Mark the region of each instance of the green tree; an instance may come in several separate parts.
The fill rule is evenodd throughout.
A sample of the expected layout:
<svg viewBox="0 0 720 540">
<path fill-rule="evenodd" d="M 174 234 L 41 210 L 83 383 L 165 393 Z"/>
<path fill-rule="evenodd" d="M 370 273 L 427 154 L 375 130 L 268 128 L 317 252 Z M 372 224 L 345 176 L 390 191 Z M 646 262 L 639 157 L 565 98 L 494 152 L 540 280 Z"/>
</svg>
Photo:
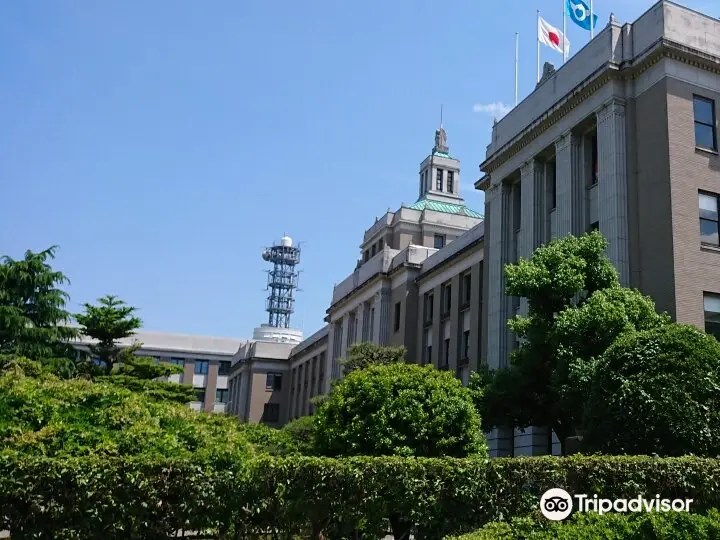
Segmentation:
<svg viewBox="0 0 720 540">
<path fill-rule="evenodd" d="M 315 415 L 317 445 L 320 453 L 333 456 L 344 455 L 372 455 L 437 456 L 463 456 L 486 453 L 486 445 L 480 427 L 480 418 L 473 404 L 470 392 L 448 372 L 437 370 L 431 366 L 422 366 L 411 364 L 389 364 L 372 366 L 351 373 L 336 385 Z"/>
<path fill-rule="evenodd" d="M 304 416 L 292 420 L 285 425 L 282 429 L 294 443 L 300 453 L 304 455 L 314 455 L 316 452 L 316 426 L 313 416 Z"/>
<path fill-rule="evenodd" d="M 373 365 L 381 365 L 397 363 L 401 363 L 405 361 L 406 350 L 404 346 L 393 347 L 380 345 L 370 342 L 362 342 L 351 345 L 348 351 L 346 358 L 340 360 L 345 375 L 359 369 L 363 369 Z"/>
<path fill-rule="evenodd" d="M 689 454 L 712 457 L 720 456 L 720 344 L 716 339 L 691 325 L 669 324 L 659 328 L 626 334 L 605 351 L 594 370 L 584 418 L 583 443 L 587 450 L 619 454 L 656 454 L 664 456 L 677 456 Z"/>
<path fill-rule="evenodd" d="M 564 446 L 567 437 L 575 435 L 581 421 L 583 404 L 593 366 L 597 359 L 619 336 L 632 331 L 654 328 L 668 323 L 668 316 L 657 314 L 652 300 L 635 290 L 620 287 L 617 272 L 605 255 L 607 242 L 597 231 L 577 238 L 569 236 L 536 249 L 530 259 L 505 266 L 507 295 L 528 299 L 528 315 L 515 317 L 508 322 L 510 328 L 522 341 L 518 349 L 512 353 L 510 366 L 493 372 L 485 371 L 473 376 L 470 385 L 481 413 L 485 429 L 506 425 L 523 428 L 534 425 L 551 426 Z"/>
<path fill-rule="evenodd" d="M 0 354 L 14 354 L 40 360 L 54 358 L 73 357 L 74 353 L 69 342 L 78 337 L 78 330 L 68 326 L 71 321 L 70 313 L 65 309 L 69 295 L 60 288 L 70 282 L 62 272 L 54 270 L 48 261 L 55 259 L 56 245 L 45 250 L 37 253 L 28 250 L 22 260 L 15 260 L 7 256 L 0 257 Z"/>
<path fill-rule="evenodd" d="M 124 357 L 128 358 L 127 348 L 120 345 L 119 340 L 131 337 L 142 324 L 141 320 L 133 314 L 138 310 L 112 295 L 107 295 L 98 299 L 98 305 L 84 304 L 85 312 L 74 316 L 81 326 L 82 334 L 96 340 L 89 347 L 92 358 L 99 360 L 102 371 L 106 374 L 112 373 L 114 366 L 120 362 L 125 349 Z M 131 348 L 130 354 L 139 348 L 140 344 L 136 343 Z"/>
</svg>

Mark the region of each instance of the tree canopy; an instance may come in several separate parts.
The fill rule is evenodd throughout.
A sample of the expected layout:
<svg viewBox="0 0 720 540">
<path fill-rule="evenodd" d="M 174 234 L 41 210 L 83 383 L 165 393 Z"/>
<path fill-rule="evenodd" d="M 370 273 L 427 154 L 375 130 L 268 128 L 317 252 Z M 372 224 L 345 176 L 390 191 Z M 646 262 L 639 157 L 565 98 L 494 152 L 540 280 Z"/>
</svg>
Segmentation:
<svg viewBox="0 0 720 540">
<path fill-rule="evenodd" d="M 340 360 L 345 375 L 359 369 L 363 369 L 373 365 L 383 365 L 387 364 L 400 363 L 405 361 L 406 350 L 404 346 L 393 347 L 380 345 L 372 342 L 362 342 L 353 344 L 349 348 L 346 358 Z"/>
<path fill-rule="evenodd" d="M 635 290 L 620 287 L 616 270 L 604 254 L 608 243 L 597 231 L 578 237 L 565 237 L 535 250 L 530 259 L 506 266 L 506 291 L 509 296 L 524 297 L 528 303 L 528 314 L 509 320 L 509 327 L 521 340 L 521 345 L 512 353 L 510 367 L 474 375 L 471 384 L 478 402 L 485 429 L 505 425 L 520 427 L 536 426 L 551 426 L 563 444 L 568 436 L 575 435 L 581 421 L 583 403 L 593 363 L 619 336 L 627 332 L 658 327 L 668 323 L 668 316 L 657 314 L 652 300 Z"/>
<path fill-rule="evenodd" d="M 452 374 L 427 366 L 408 364 L 388 364 L 371 366 L 351 373 L 337 384 L 319 408 L 315 416 L 317 445 L 320 452 L 327 455 L 463 456 L 486 453 L 486 445 L 480 427 L 480 418 L 473 404 L 470 393 Z"/>
<path fill-rule="evenodd" d="M 720 455 L 720 438 L 717 433 L 720 422 L 720 344 L 711 336 L 690 325 L 670 324 L 651 330 L 625 334 L 605 351 L 594 370 L 583 423 L 583 444 L 587 450 L 607 453 L 650 454 L 677 456 L 690 453 L 703 456 L 716 457 Z"/>
<path fill-rule="evenodd" d="M 28 250 L 22 260 L 15 260 L 8 256 L 0 257 L 0 354 L 14 354 L 40 360 L 55 358 L 72 357 L 74 353 L 68 343 L 78 335 L 77 329 L 70 327 L 71 314 L 65 309 L 69 296 L 61 287 L 69 283 L 68 279 L 62 272 L 54 270 L 49 263 L 55 256 L 57 246 L 53 246 L 45 250 L 37 253 Z"/>
</svg>

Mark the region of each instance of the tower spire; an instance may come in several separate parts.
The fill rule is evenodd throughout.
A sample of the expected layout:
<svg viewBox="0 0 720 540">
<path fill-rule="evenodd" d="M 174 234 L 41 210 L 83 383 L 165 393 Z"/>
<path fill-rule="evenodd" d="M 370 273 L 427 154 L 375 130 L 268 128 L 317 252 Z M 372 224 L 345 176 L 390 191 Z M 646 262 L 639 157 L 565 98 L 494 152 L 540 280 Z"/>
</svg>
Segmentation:
<svg viewBox="0 0 720 540">
<path fill-rule="evenodd" d="M 443 104 L 441 104 L 440 111 L 440 129 L 443 129 Z"/>
</svg>

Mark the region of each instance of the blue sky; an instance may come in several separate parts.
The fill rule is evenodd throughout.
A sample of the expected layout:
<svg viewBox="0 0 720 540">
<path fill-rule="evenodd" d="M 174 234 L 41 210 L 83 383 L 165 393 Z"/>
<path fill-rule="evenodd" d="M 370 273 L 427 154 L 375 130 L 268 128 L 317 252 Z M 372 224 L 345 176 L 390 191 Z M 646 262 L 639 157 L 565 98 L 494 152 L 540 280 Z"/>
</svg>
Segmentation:
<svg viewBox="0 0 720 540">
<path fill-rule="evenodd" d="M 20 258 L 26 249 L 39 250 L 56 243 L 61 247 L 55 264 L 71 278 L 72 309 L 109 292 L 138 307 L 147 329 L 249 338 L 253 328 L 266 320 L 262 248 L 287 233 L 303 244 L 301 286 L 293 323 L 308 335 L 321 327 L 333 286 L 353 270 L 363 231 L 388 209 L 416 200 L 418 166 L 431 149 L 441 102 L 451 152 L 462 161 L 462 188 L 468 205 L 482 211 L 483 195 L 472 188 L 490 136 L 491 113 L 513 102 L 514 36 L 520 31 L 520 98 L 531 92 L 535 76 L 535 10 L 539 7 L 548 21 L 561 29 L 562 1 L 514 2 L 401 0 L 353 2 L 331 0 L 277 1 L 104 0 L 4 1 L 0 13 L 0 254 Z M 595 0 L 594 6 L 603 27 L 612 11 L 620 21 L 632 21 L 653 3 L 639 0 Z M 575 52 L 587 41 L 588 35 L 568 21 L 568 37 Z M 544 49 L 542 59 L 559 63 L 560 55 Z M 703 10 L 716 4 L 707 0 L 686 5 Z"/>
</svg>

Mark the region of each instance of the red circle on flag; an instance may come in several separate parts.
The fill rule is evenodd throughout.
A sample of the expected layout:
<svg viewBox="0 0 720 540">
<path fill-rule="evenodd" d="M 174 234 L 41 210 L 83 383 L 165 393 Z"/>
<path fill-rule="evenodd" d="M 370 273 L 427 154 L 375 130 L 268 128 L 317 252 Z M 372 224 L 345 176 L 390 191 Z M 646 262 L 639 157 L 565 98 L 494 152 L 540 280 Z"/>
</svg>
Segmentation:
<svg viewBox="0 0 720 540">
<path fill-rule="evenodd" d="M 560 40 L 559 35 L 553 32 L 548 33 L 550 41 L 556 46 L 560 46 Z"/>
</svg>

